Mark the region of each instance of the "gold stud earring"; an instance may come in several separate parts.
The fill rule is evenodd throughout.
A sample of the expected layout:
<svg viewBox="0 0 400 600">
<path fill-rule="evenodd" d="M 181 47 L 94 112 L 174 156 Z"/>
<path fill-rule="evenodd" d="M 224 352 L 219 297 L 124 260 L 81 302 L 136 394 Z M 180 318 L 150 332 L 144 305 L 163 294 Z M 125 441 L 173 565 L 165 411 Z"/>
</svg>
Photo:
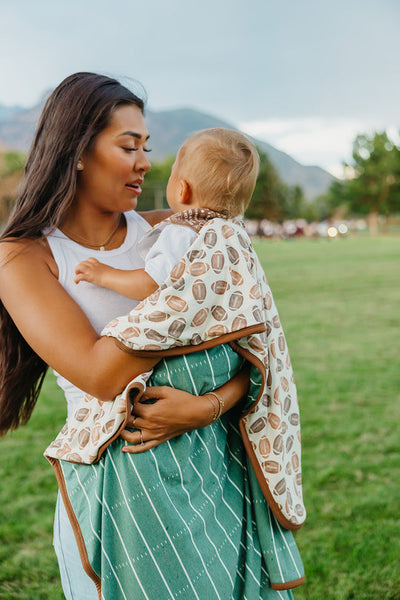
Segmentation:
<svg viewBox="0 0 400 600">
<path fill-rule="evenodd" d="M 83 170 L 83 163 L 80 161 L 78 161 L 77 166 L 77 170 Z"/>
</svg>

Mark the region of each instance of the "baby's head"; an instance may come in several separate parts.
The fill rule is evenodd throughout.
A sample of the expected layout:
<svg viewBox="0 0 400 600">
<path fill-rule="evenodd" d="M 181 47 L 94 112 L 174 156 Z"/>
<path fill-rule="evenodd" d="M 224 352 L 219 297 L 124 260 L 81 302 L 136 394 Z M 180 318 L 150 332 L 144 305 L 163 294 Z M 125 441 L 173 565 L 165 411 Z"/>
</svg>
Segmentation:
<svg viewBox="0 0 400 600">
<path fill-rule="evenodd" d="M 167 198 L 171 205 L 170 199 L 180 188 L 181 194 L 185 191 L 182 186 L 187 186 L 186 191 L 190 200 L 189 205 L 225 213 L 230 218 L 239 215 L 243 215 L 250 201 L 257 179 L 259 168 L 259 156 L 255 146 L 247 137 L 238 132 L 222 128 L 213 128 L 199 131 L 185 141 L 178 152 L 167 190 Z M 184 204 L 179 210 L 185 209 Z"/>
</svg>

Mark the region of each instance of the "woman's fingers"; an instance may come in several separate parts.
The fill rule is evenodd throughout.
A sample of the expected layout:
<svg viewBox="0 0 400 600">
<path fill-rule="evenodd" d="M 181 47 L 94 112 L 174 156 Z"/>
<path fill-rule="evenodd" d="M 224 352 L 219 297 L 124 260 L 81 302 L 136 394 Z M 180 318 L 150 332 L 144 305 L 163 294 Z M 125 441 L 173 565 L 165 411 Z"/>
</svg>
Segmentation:
<svg viewBox="0 0 400 600">
<path fill-rule="evenodd" d="M 131 431 L 127 429 L 125 429 L 121 431 L 120 437 L 131 444 L 136 444 L 141 443 L 142 439 L 140 432 L 144 430 L 139 430 Z"/>
<path fill-rule="evenodd" d="M 166 388 L 166 386 L 148 386 L 138 401 L 137 401 L 139 405 L 144 400 L 151 400 L 164 398 L 166 394 L 166 390 L 171 391 L 174 389 L 172 388 Z"/>
<path fill-rule="evenodd" d="M 166 441 L 198 427 L 204 427 L 210 423 L 210 404 L 208 400 L 183 391 L 174 389 L 167 386 L 149 386 L 143 395 L 134 399 L 131 416 L 127 419 L 125 430 L 121 432 L 121 438 L 127 442 L 129 446 L 124 447 L 124 452 L 135 454 L 151 449 Z M 197 410 L 199 418 L 195 421 L 192 413 Z M 126 428 L 136 429 L 131 432 Z M 155 400 L 155 402 L 145 402 Z"/>
<path fill-rule="evenodd" d="M 122 451 L 126 453 L 138 454 L 146 451 L 159 445 L 171 437 L 164 436 L 159 439 L 154 439 L 152 434 L 150 431 L 138 429 L 133 432 L 125 429 L 121 432 L 120 437 L 125 441 L 129 443 L 123 447 Z"/>
<path fill-rule="evenodd" d="M 146 423 L 144 423 L 142 418 L 137 414 L 136 413 L 129 416 L 128 417 L 126 421 L 125 427 L 135 429 L 141 429 L 145 427 Z"/>
<path fill-rule="evenodd" d="M 132 416 L 136 416 L 138 418 L 146 418 L 146 414 L 148 413 L 148 408 L 152 406 L 153 405 L 147 405 L 135 400 L 133 404 L 132 411 Z"/>
<path fill-rule="evenodd" d="M 126 453 L 133 454 L 137 454 L 142 453 L 151 449 L 161 444 L 165 440 L 153 440 L 145 442 L 134 445 L 127 445 L 123 447 L 123 452 Z"/>
</svg>

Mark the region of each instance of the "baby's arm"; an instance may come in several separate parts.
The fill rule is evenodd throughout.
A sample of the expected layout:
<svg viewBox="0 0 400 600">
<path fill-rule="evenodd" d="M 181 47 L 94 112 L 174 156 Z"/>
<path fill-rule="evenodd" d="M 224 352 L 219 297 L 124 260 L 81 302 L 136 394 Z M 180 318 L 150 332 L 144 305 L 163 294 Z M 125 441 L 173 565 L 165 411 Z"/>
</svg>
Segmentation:
<svg viewBox="0 0 400 600">
<path fill-rule="evenodd" d="M 76 275 L 74 280 L 77 284 L 81 281 L 86 281 L 94 284 L 100 287 L 105 287 L 131 299 L 140 301 L 153 293 L 159 286 L 148 273 L 143 269 L 129 270 L 123 270 L 114 268 L 99 262 L 96 258 L 91 257 L 79 263 L 75 270 Z"/>
</svg>

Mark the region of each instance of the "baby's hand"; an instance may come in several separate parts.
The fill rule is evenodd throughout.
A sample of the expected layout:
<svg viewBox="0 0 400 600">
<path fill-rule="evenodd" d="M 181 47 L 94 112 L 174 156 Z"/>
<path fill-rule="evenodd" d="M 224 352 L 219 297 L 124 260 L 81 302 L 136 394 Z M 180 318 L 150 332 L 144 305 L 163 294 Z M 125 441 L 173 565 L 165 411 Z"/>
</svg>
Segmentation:
<svg viewBox="0 0 400 600">
<path fill-rule="evenodd" d="M 96 259 L 91 257 L 78 264 L 75 270 L 76 275 L 74 280 L 77 285 L 81 281 L 86 281 L 94 284 L 99 286 L 103 286 L 103 278 L 106 272 L 109 268 L 108 266 L 101 263 Z"/>
</svg>

